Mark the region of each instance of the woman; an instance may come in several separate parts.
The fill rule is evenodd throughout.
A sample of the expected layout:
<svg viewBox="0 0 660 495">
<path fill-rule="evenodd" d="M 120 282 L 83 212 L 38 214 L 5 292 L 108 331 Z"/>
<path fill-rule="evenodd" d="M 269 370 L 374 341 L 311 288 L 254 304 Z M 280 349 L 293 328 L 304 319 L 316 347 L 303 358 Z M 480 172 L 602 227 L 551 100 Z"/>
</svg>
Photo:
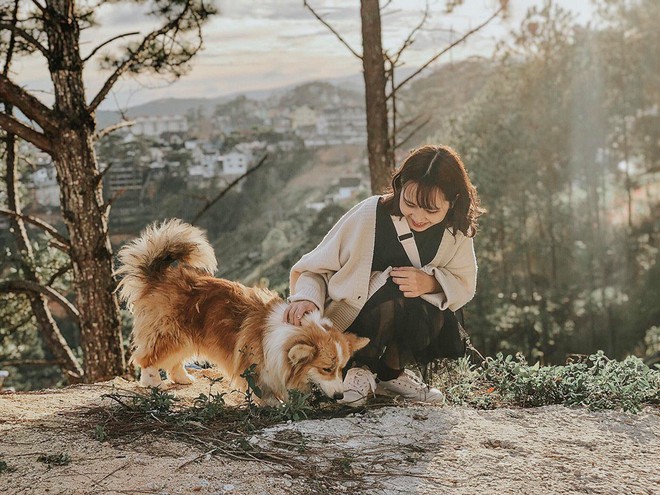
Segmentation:
<svg viewBox="0 0 660 495">
<path fill-rule="evenodd" d="M 370 345 L 354 355 L 356 367 L 349 370 L 345 378 L 344 402 L 354 405 L 362 405 L 370 392 L 396 393 L 413 400 L 436 402 L 445 400 L 441 392 L 426 385 L 404 366 L 416 363 L 423 365 L 440 357 L 458 357 L 462 343 L 454 313 L 475 295 L 477 267 L 472 240 L 477 231 L 477 217 L 483 212 L 476 192 L 457 153 L 451 147 L 426 145 L 413 151 L 393 177 L 391 187 L 387 194 L 368 198 L 354 207 L 339 220 L 316 248 L 304 256 L 292 267 L 290 281 L 290 303 L 284 315 L 284 320 L 297 326 L 305 313 L 319 309 L 339 328 L 371 339 Z"/>
</svg>

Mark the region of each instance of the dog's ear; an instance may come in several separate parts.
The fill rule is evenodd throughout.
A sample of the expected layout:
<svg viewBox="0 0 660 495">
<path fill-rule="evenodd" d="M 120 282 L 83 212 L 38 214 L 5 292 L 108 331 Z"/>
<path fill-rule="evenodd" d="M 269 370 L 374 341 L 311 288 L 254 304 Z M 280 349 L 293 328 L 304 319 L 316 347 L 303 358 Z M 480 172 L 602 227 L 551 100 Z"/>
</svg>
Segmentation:
<svg viewBox="0 0 660 495">
<path fill-rule="evenodd" d="M 360 337 L 354 334 L 349 332 L 345 332 L 344 335 L 348 341 L 349 346 L 351 351 L 351 354 L 365 347 L 370 341 L 370 339 L 365 337 Z"/>
<path fill-rule="evenodd" d="M 289 350 L 288 355 L 289 360 L 292 365 L 297 365 L 306 362 L 310 360 L 314 357 L 315 351 L 315 347 L 305 344 L 296 344 Z"/>
</svg>

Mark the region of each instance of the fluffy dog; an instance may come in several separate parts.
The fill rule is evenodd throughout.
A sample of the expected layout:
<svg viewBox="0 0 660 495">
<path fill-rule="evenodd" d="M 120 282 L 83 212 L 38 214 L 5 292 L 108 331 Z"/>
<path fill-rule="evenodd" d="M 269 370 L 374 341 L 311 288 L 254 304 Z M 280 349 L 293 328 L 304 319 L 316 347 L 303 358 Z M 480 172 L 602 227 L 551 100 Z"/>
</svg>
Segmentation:
<svg viewBox="0 0 660 495">
<path fill-rule="evenodd" d="M 147 227 L 140 237 L 122 248 L 118 255 L 121 264 L 115 274 L 123 277 L 118 285 L 119 297 L 134 313 L 132 336 L 132 362 L 141 367 L 140 385 L 158 387 L 161 383 L 159 369 L 164 369 L 173 383 L 190 384 L 193 379 L 185 370 L 184 363 L 193 357 L 215 363 L 236 387 L 246 389 L 247 384 L 240 374 L 252 365 L 256 365 L 256 383 L 262 392 L 262 400 L 270 405 L 288 399 L 288 390 L 308 391 L 314 383 L 330 398 L 343 398 L 342 370 L 353 352 L 365 347 L 370 340 L 333 329 L 329 320 L 321 317 L 318 311 L 305 316 L 300 327 L 282 322 L 286 303 L 276 294 L 268 290 L 248 287 L 236 282 L 213 277 L 217 262 L 212 248 L 201 230 L 176 219 Z"/>
</svg>

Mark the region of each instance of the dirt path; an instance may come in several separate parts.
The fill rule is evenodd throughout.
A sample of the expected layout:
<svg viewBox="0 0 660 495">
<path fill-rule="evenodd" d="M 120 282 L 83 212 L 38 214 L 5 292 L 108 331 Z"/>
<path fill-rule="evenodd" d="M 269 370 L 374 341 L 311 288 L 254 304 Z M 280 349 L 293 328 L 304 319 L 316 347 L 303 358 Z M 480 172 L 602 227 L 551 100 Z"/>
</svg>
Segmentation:
<svg viewBox="0 0 660 495">
<path fill-rule="evenodd" d="M 476 493 L 531 494 L 660 494 L 660 472 L 657 461 L 660 450 L 660 410 L 648 408 L 638 415 L 609 411 L 598 412 L 554 406 L 530 409 L 505 409 L 482 411 L 461 407 L 433 407 L 416 405 L 380 408 L 342 418 L 282 424 L 255 434 L 248 441 L 283 458 L 303 460 L 308 472 L 303 476 L 283 475 L 283 466 L 259 461 L 240 461 L 221 456 L 212 456 L 185 444 L 146 436 L 134 442 L 100 442 L 78 424 L 79 412 L 101 402 L 100 396 L 115 387 L 133 391 L 136 385 L 117 378 L 114 382 L 31 393 L 0 395 L 0 459 L 13 471 L 0 473 L 0 494 L 170 494 L 204 494 L 257 495 L 345 493 L 402 494 L 472 494 Z M 37 460 L 40 454 L 66 452 L 71 460 L 68 465 L 50 467 Z M 191 398 L 208 389 L 208 382 L 199 379 L 193 386 L 175 390 L 183 398 Z"/>
</svg>

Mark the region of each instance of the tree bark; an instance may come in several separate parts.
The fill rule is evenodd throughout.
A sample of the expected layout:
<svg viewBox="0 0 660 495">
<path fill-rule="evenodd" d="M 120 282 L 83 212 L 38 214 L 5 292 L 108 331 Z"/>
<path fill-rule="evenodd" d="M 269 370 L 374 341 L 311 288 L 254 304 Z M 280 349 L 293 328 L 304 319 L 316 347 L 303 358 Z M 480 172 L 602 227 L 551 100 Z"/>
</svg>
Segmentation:
<svg viewBox="0 0 660 495">
<path fill-rule="evenodd" d="M 69 383 L 77 383 L 83 380 L 83 371 L 61 332 L 51 313 L 46 296 L 38 293 L 31 293 L 29 298 L 32 310 L 37 321 L 39 331 L 48 350 L 52 353 L 61 369 L 62 373 Z M 22 209 L 18 192 L 18 183 L 16 173 L 16 139 L 14 135 L 8 133 L 5 139 L 6 149 L 6 176 L 8 207 L 19 215 L 12 217 L 11 221 L 17 246 L 21 254 L 21 266 L 25 280 L 40 283 L 35 268 L 34 256 L 25 225 L 20 216 Z M 10 110 L 5 106 L 5 110 L 11 114 Z"/>
<path fill-rule="evenodd" d="M 80 313 L 80 327 L 84 361 L 85 381 L 90 382 L 109 379 L 125 372 L 126 366 L 124 357 L 118 301 L 114 293 L 115 284 L 112 274 L 112 255 L 108 232 L 107 210 L 103 202 L 100 175 L 93 145 L 95 123 L 93 115 L 87 108 L 82 74 L 83 68 L 79 47 L 80 34 L 72 0 L 51 0 L 46 10 L 47 21 L 50 25 L 47 31 L 50 50 L 49 68 L 54 88 L 55 98 L 54 112 L 60 124 L 59 132 L 53 138 L 53 158 L 58 176 L 62 214 L 69 234 L 71 257 L 75 282 L 76 304 Z"/>
<path fill-rule="evenodd" d="M 389 186 L 394 163 L 388 132 L 388 114 L 386 92 L 385 60 L 382 49 L 380 9 L 379 0 L 361 0 L 361 10 L 363 53 L 362 59 L 365 88 L 367 127 L 367 142 L 372 193 L 380 194 Z"/>
</svg>

